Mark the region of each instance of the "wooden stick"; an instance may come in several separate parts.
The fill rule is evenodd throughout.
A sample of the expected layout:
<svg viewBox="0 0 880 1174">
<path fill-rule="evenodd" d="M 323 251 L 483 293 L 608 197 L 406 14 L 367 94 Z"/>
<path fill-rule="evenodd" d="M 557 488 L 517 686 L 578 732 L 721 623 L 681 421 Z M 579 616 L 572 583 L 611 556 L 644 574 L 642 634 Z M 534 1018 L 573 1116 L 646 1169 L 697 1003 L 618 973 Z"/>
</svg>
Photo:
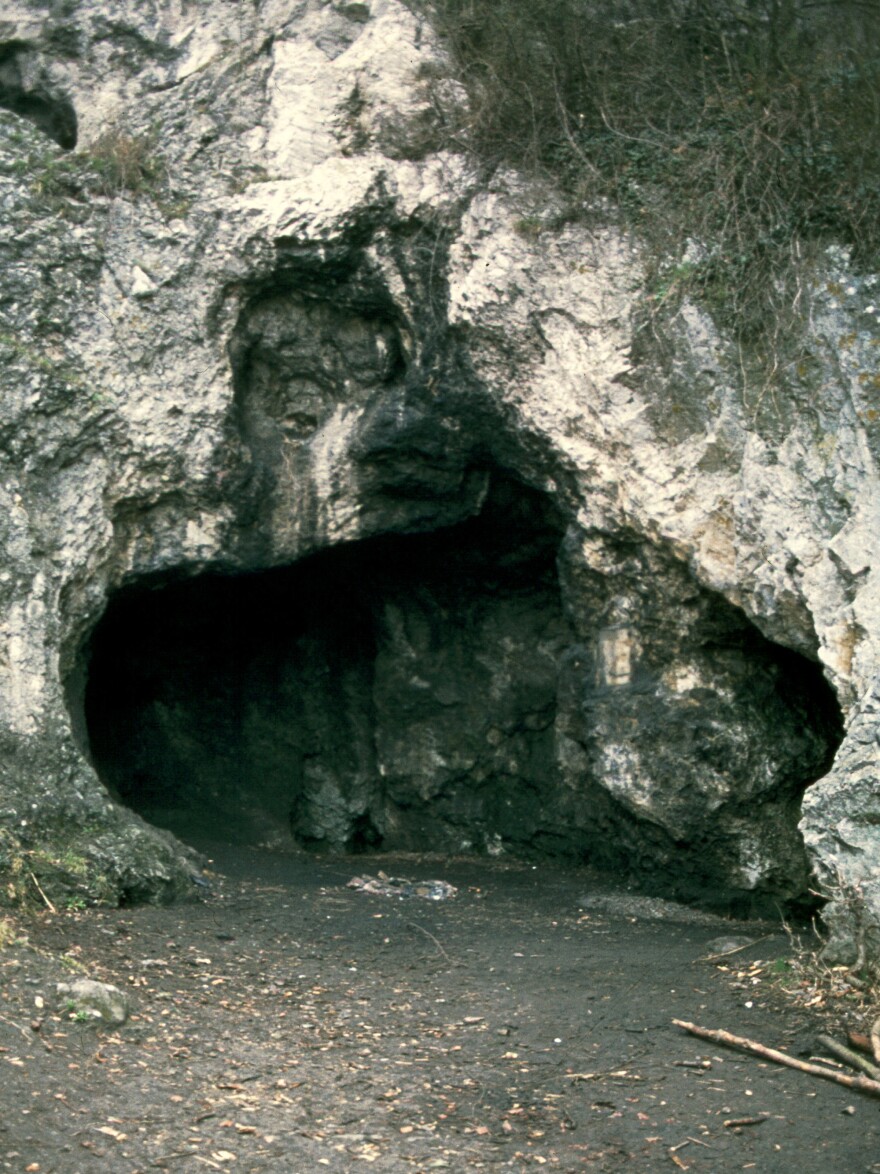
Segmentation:
<svg viewBox="0 0 880 1174">
<path fill-rule="evenodd" d="M 737 953 L 747 949 L 751 946 L 755 945 L 767 940 L 774 935 L 769 934 L 757 939 L 751 939 L 744 944 L 730 949 L 715 953 L 708 954 L 697 960 L 699 961 L 714 961 Z"/>
<path fill-rule="evenodd" d="M 873 1023 L 870 1029 L 870 1035 L 871 1045 L 875 1061 L 880 1065 L 880 1016 Z"/>
<path fill-rule="evenodd" d="M 841 1059 L 852 1068 L 862 1072 L 875 1081 L 880 1081 L 880 1069 L 868 1059 L 830 1037 L 826 1035 L 819 1035 L 817 1038 L 819 1043 L 832 1054 Z"/>
<path fill-rule="evenodd" d="M 851 1031 L 847 1031 L 847 1037 L 849 1045 L 870 1056 L 872 1053 L 872 1044 L 869 1036 L 859 1032 Z"/>
<path fill-rule="evenodd" d="M 417 923 L 408 920 L 405 924 L 410 927 L 416 929 L 422 933 L 434 943 L 438 950 L 451 965 L 452 961 L 444 948 L 437 938 L 423 927 Z"/>
<path fill-rule="evenodd" d="M 851 1088 L 880 1097 L 880 1082 L 872 1080 L 864 1076 L 850 1076 L 819 1065 L 801 1061 L 787 1054 L 768 1047 L 744 1037 L 740 1037 L 723 1030 L 708 1029 L 685 1021 L 674 1019 L 674 1024 L 699 1037 L 746 1051 L 777 1063 L 827 1079 Z"/>
<path fill-rule="evenodd" d="M 53 914 L 57 915 L 57 909 L 48 897 L 40 885 L 32 870 L 29 874 L 38 892 L 49 909 Z"/>
<path fill-rule="evenodd" d="M 25 1039 L 30 1041 L 33 1037 L 25 1028 L 3 1015 L 0 1015 L 0 1021 L 4 1022 L 15 1028 L 21 1032 Z"/>
</svg>

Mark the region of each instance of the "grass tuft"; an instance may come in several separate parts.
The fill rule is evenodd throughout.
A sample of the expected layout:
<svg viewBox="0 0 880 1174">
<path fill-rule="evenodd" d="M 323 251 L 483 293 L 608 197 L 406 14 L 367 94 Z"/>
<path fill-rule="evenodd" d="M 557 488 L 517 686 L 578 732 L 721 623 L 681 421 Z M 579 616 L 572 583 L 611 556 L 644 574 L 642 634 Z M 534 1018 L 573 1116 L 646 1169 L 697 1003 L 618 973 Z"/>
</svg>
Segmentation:
<svg viewBox="0 0 880 1174">
<path fill-rule="evenodd" d="M 742 341 L 760 341 L 785 308 L 798 305 L 800 267 L 815 247 L 833 241 L 849 248 L 856 266 L 876 266 L 880 245 L 880 9 L 877 0 L 678 0 L 665 6 L 636 0 L 413 0 L 412 6 L 429 12 L 450 46 L 458 77 L 468 91 L 471 111 L 464 125 L 447 128 L 450 137 L 477 153 L 490 168 L 504 163 L 550 178 L 564 191 L 573 218 L 611 204 L 649 246 L 659 269 L 689 252 L 697 258 L 675 281 L 676 291 L 699 293 Z"/>
</svg>

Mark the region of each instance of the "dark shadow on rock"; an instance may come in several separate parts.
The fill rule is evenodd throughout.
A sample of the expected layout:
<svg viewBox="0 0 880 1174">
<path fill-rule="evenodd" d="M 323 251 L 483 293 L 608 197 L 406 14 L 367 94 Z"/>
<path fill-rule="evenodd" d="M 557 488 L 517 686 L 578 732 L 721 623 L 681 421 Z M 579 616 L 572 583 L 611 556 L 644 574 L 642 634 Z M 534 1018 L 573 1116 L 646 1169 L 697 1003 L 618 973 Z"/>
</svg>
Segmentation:
<svg viewBox="0 0 880 1174">
<path fill-rule="evenodd" d="M 66 97 L 56 94 L 38 86 L 31 88 L 26 87 L 22 73 L 20 58 L 31 50 L 22 42 L 9 42 L 0 46 L 0 106 L 28 120 L 66 150 L 75 149 L 77 142 L 77 117 L 73 105 Z"/>
<path fill-rule="evenodd" d="M 326 550 L 287 567 L 244 574 L 144 581 L 117 592 L 79 658 L 89 753 L 100 776 L 121 801 L 185 839 L 355 853 L 375 851 L 509 852 L 519 857 L 587 861 L 660 894 L 755 913 L 804 896 L 809 878 L 797 826 L 802 790 L 828 769 L 840 737 L 839 710 L 818 666 L 766 640 L 737 608 L 690 581 L 686 568 L 639 540 L 611 537 L 606 567 L 575 568 L 561 519 L 549 498 L 495 469 L 479 516 L 429 533 L 384 535 Z"/>
</svg>

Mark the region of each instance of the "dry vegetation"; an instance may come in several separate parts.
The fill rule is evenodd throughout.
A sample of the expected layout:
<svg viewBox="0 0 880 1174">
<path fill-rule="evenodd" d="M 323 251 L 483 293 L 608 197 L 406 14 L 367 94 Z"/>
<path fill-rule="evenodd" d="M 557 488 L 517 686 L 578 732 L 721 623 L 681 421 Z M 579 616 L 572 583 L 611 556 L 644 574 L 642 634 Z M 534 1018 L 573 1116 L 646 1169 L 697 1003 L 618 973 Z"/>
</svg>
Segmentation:
<svg viewBox="0 0 880 1174">
<path fill-rule="evenodd" d="M 790 311 L 797 294 L 794 274 L 813 248 L 831 240 L 849 247 L 856 265 L 875 265 L 880 241 L 880 3 L 876 0 L 682 0 L 664 6 L 637 0 L 418 0 L 445 34 L 471 101 L 468 125 L 448 128 L 491 166 L 507 163 L 552 177 L 564 190 L 572 217 L 609 204 L 650 243 L 657 262 L 657 292 L 662 298 L 671 288 L 697 290 L 744 340 L 759 338 L 769 317 Z"/>
</svg>

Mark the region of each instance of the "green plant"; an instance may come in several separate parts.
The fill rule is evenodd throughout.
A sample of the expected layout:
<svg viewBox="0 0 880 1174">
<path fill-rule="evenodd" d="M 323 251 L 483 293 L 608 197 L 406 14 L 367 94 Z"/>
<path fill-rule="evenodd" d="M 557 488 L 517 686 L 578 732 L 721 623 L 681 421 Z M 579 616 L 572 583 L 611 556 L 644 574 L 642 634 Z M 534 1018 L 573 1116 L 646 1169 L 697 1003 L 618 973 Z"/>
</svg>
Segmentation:
<svg viewBox="0 0 880 1174">
<path fill-rule="evenodd" d="M 698 262 L 683 261 L 678 263 L 671 262 L 656 268 L 649 278 L 647 292 L 650 300 L 658 308 L 676 295 L 689 289 L 699 276 L 700 271 Z"/>
<path fill-rule="evenodd" d="M 786 958 L 778 958 L 768 964 L 766 972 L 768 977 L 776 979 L 784 978 L 790 974 L 793 968 L 791 961 Z"/>
<path fill-rule="evenodd" d="M 61 954 L 57 959 L 61 966 L 68 970 L 78 973 L 86 973 L 88 969 L 85 965 L 76 958 L 68 954 Z"/>
<path fill-rule="evenodd" d="M 514 230 L 522 239 L 532 241 L 538 240 L 542 233 L 548 226 L 541 217 L 532 215 L 519 218 L 514 224 Z"/>
<path fill-rule="evenodd" d="M 77 1006 L 76 1002 L 72 999 L 65 1000 L 64 1010 L 70 1020 L 79 1023 L 83 1023 L 90 1022 L 92 1018 L 87 1011 Z"/>
<path fill-rule="evenodd" d="M 168 166 L 159 147 L 160 135 L 158 127 L 132 134 L 118 125 L 109 127 L 87 146 L 77 151 L 63 151 L 37 134 L 33 136 L 6 125 L 0 116 L 0 136 L 13 150 L 0 157 L 0 174 L 22 181 L 33 199 L 41 208 L 70 219 L 81 217 L 88 198 L 95 195 L 112 197 L 125 194 L 135 197 L 147 195 L 163 205 L 163 210 L 169 219 L 186 214 L 192 201 L 170 187 Z"/>
<path fill-rule="evenodd" d="M 0 828 L 0 873 L 2 877 L 0 900 L 13 906 L 32 906 L 47 907 L 54 912 L 61 905 L 68 909 L 82 909 L 91 904 L 117 903 L 117 892 L 113 884 L 92 859 L 79 850 L 81 845 L 93 842 L 100 829 L 85 827 L 72 834 L 68 827 L 58 831 L 52 844 L 25 845 L 6 829 Z M 74 959 L 62 959 L 62 964 L 78 967 Z"/>
</svg>

